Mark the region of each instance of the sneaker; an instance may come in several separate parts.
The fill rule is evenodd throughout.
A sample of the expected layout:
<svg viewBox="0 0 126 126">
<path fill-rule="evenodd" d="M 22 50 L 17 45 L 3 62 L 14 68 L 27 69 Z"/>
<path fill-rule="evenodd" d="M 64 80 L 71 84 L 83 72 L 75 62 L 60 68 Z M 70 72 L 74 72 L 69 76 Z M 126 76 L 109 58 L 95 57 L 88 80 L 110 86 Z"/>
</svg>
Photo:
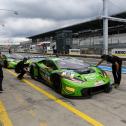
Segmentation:
<svg viewBox="0 0 126 126">
<path fill-rule="evenodd" d="M 117 89 L 119 86 L 119 84 L 114 84 L 114 87 Z"/>
<path fill-rule="evenodd" d="M 22 79 L 19 75 L 17 78 L 17 79 L 21 80 Z"/>
<path fill-rule="evenodd" d="M 3 90 L 0 90 L 0 93 L 3 93 Z"/>
</svg>

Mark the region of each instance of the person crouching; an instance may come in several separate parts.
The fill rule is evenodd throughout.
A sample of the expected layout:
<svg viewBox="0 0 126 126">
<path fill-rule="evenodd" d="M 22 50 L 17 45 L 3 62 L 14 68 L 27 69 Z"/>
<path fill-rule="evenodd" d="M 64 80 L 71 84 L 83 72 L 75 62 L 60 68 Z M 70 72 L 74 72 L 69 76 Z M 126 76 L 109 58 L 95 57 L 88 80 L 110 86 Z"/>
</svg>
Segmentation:
<svg viewBox="0 0 126 126">
<path fill-rule="evenodd" d="M 17 64 L 15 68 L 15 72 L 17 73 L 21 73 L 17 76 L 18 79 L 22 79 L 24 75 L 28 70 L 27 69 L 29 65 L 30 64 L 25 63 L 27 62 L 27 58 L 25 58 Z"/>
</svg>

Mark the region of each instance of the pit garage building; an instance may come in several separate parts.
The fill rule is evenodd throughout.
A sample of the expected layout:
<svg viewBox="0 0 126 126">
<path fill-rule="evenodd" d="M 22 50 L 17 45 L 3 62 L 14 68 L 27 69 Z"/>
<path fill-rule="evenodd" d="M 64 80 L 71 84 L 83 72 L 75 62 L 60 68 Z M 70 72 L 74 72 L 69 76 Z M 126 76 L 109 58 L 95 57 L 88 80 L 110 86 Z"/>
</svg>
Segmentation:
<svg viewBox="0 0 126 126">
<path fill-rule="evenodd" d="M 33 44 L 43 41 L 49 41 L 52 43 L 56 42 L 58 52 L 67 52 L 70 48 L 75 49 L 80 49 L 82 54 L 86 53 L 93 54 L 101 54 L 103 49 L 103 23 L 102 18 L 98 17 L 99 18 L 92 18 L 88 20 L 78 24 L 73 25 L 66 27 L 61 28 L 43 33 L 36 35 L 28 37 L 30 39 L 32 39 L 32 43 L 35 43 Z M 126 23 L 111 21 L 109 21 L 109 52 L 114 48 L 126 48 Z M 124 12 L 119 14 L 113 15 L 111 16 L 122 18 L 126 18 L 126 12 Z"/>
</svg>

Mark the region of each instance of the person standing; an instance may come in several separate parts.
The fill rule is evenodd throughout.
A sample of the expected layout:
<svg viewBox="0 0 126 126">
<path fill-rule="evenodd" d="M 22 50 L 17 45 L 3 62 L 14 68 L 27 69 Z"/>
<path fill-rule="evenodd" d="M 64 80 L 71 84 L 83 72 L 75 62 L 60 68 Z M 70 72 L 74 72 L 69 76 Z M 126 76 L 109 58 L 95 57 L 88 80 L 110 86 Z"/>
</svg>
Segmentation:
<svg viewBox="0 0 126 126">
<path fill-rule="evenodd" d="M 121 78 L 121 73 L 122 63 L 122 59 L 116 56 L 112 56 L 104 54 L 101 56 L 102 61 L 101 59 L 100 63 L 99 61 L 96 66 L 100 65 L 103 61 L 106 61 L 112 64 L 112 71 L 114 79 L 114 84 L 115 88 L 118 88 L 119 84 L 120 86 Z"/>
<path fill-rule="evenodd" d="M 0 53 L 0 92 L 1 94 L 3 90 L 2 86 L 3 76 L 2 64 L 3 66 L 3 61 L 1 51 Z"/>
<path fill-rule="evenodd" d="M 9 50 L 9 54 L 13 53 L 12 52 L 10 47 Z"/>
<path fill-rule="evenodd" d="M 15 72 L 17 73 L 21 73 L 17 76 L 18 79 L 22 79 L 24 75 L 27 71 L 27 67 L 30 65 L 25 62 L 27 62 L 27 58 L 25 58 L 17 64 L 15 68 Z"/>
<path fill-rule="evenodd" d="M 52 46 L 53 52 L 53 56 L 55 53 L 55 45 Z"/>
<path fill-rule="evenodd" d="M 2 84 L 3 78 L 3 74 L 2 65 L 0 63 L 0 93 L 4 92 L 3 91 Z"/>
<path fill-rule="evenodd" d="M 2 66 L 2 68 L 4 64 L 3 61 L 3 57 L 1 51 L 0 53 L 0 63 Z"/>
</svg>

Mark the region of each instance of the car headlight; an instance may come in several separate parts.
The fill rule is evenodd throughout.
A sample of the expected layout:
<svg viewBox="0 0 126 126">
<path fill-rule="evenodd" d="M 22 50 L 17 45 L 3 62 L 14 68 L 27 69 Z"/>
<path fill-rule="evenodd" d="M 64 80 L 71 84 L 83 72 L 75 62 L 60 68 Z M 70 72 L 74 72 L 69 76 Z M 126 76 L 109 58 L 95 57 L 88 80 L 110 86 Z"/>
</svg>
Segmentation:
<svg viewBox="0 0 126 126">
<path fill-rule="evenodd" d="M 65 71 L 61 73 L 61 76 L 72 81 L 76 83 L 82 83 L 86 81 L 82 80 L 81 80 L 76 77 L 75 76 L 74 72 L 69 71 Z"/>
<path fill-rule="evenodd" d="M 61 73 L 61 76 L 65 77 L 72 78 L 74 77 L 74 73 L 73 73 L 69 71 L 65 71 Z"/>
</svg>

